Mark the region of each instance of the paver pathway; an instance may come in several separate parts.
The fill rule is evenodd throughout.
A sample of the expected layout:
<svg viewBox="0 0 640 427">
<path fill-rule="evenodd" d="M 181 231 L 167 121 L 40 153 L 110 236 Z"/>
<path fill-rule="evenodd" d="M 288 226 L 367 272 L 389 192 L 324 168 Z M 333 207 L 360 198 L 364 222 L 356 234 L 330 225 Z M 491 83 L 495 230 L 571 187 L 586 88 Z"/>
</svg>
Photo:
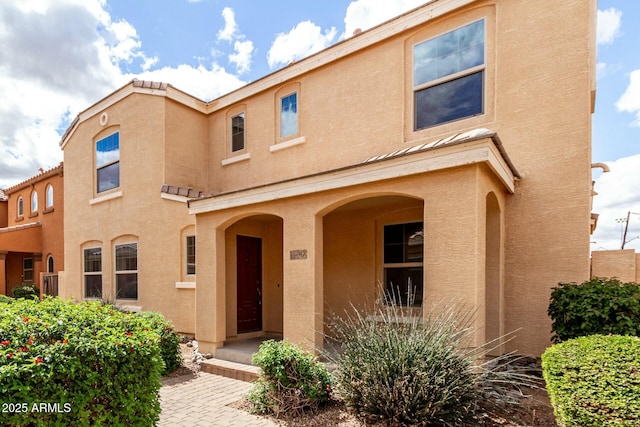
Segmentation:
<svg viewBox="0 0 640 427">
<path fill-rule="evenodd" d="M 202 372 L 196 375 L 186 375 L 164 379 L 160 392 L 161 406 L 160 427 L 216 427 L 221 426 L 258 427 L 277 426 L 277 424 L 269 420 L 252 415 L 242 410 L 233 408 L 228 405 L 241 399 L 253 387 L 251 383 Z"/>
</svg>

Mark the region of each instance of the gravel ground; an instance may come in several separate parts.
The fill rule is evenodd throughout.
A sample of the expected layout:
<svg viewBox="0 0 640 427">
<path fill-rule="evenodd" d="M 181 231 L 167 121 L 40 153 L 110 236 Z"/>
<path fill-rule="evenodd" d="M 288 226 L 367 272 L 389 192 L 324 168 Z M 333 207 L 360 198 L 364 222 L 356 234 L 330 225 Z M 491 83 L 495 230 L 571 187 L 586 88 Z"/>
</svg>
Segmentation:
<svg viewBox="0 0 640 427">
<path fill-rule="evenodd" d="M 522 411 L 518 414 L 517 422 L 509 421 L 507 417 L 484 417 L 477 422 L 478 427 L 493 427 L 499 426 L 510 427 L 553 427 L 557 426 L 551 405 L 550 405 L 546 391 L 542 389 L 529 389 L 523 390 L 524 397 L 520 400 Z M 290 417 L 284 416 L 277 418 L 269 416 L 265 417 L 283 426 L 298 427 L 322 427 L 326 426 L 349 427 L 378 427 L 389 426 L 385 423 L 377 423 L 370 420 L 360 420 L 352 414 L 339 402 L 333 402 L 317 412 L 298 417 Z M 183 357 L 183 365 L 173 372 L 169 377 L 187 375 L 198 376 L 199 366 L 193 362 L 193 349 L 181 343 L 181 349 Z M 243 399 L 230 405 L 235 408 L 249 411 L 247 401 Z M 199 375 L 212 375 L 203 373 Z"/>
</svg>

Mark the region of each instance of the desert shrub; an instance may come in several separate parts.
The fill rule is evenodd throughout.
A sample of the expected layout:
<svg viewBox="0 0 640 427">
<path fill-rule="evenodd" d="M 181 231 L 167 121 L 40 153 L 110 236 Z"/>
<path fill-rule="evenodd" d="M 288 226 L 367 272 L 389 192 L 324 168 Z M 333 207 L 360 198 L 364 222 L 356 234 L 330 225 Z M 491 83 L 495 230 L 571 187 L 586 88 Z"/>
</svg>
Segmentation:
<svg viewBox="0 0 640 427">
<path fill-rule="evenodd" d="M 558 287 L 553 288 L 548 313 L 553 321 L 552 328 L 554 335 L 551 340 L 556 343 L 568 339 L 595 334 L 640 335 L 640 285 L 636 283 L 621 283 L 618 279 L 594 278 L 581 284 L 571 283 L 560 283 Z"/>
<path fill-rule="evenodd" d="M 32 299 L 40 297 L 40 291 L 38 287 L 34 284 L 25 282 L 15 286 L 12 291 L 13 297 L 16 298 Z"/>
<path fill-rule="evenodd" d="M 180 338 L 173 328 L 172 324 L 160 313 L 147 311 L 136 314 L 147 321 L 150 327 L 159 335 L 160 339 L 159 343 L 160 349 L 160 354 L 164 363 L 164 369 L 162 373 L 164 375 L 172 372 L 180 366 L 182 362 L 180 343 Z"/>
<path fill-rule="evenodd" d="M 0 304 L 0 393 L 3 403 L 12 404 L 13 411 L 3 414 L 3 424 L 18 426 L 39 426 L 62 425 L 86 426 L 101 425 L 155 425 L 160 414 L 159 394 L 162 365 L 157 334 L 142 317 L 128 315 L 96 302 L 75 303 L 54 298 L 47 298 L 41 302 L 33 300 L 16 300 L 11 304 Z M 42 403 L 51 405 L 47 411 L 37 411 Z"/>
<path fill-rule="evenodd" d="M 628 336 L 612 336 L 593 335 L 569 340 L 548 348 L 542 356 L 543 375 L 558 424 L 562 426 L 598 427 L 603 426 L 640 426 L 640 338 Z"/>
<path fill-rule="evenodd" d="M 353 309 L 354 314 L 347 314 L 341 318 L 335 316 L 330 329 L 339 348 L 325 354 L 336 365 L 335 378 L 336 392 L 348 407 L 361 417 L 395 424 L 456 425 L 477 424 L 475 418 L 480 410 L 491 410 L 515 404 L 517 400 L 508 398 L 511 385 L 523 384 L 532 385 L 534 380 L 505 364 L 479 362 L 487 351 L 483 349 L 467 349 L 472 330 L 469 326 L 472 315 L 458 312 L 451 307 L 424 317 L 421 312 L 389 302 L 371 309 L 368 316 Z M 487 399 L 493 399 L 492 405 L 484 404 Z"/>
<path fill-rule="evenodd" d="M 253 356 L 252 361 L 260 367 L 261 371 L 260 375 L 249 394 L 248 399 L 254 411 L 260 413 L 273 413 L 277 415 L 282 413 L 299 414 L 306 410 L 315 410 L 329 400 L 331 391 L 330 376 L 325 366 L 318 361 L 316 357 L 285 341 L 268 340 L 261 344 L 258 352 Z"/>
</svg>

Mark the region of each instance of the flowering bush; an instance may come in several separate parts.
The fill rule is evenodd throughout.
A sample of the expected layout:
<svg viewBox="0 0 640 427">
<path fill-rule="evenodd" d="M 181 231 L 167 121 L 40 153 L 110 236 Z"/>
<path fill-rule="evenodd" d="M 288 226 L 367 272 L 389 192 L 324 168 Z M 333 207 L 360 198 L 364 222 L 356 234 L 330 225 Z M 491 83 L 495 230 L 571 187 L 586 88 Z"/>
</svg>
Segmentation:
<svg viewBox="0 0 640 427">
<path fill-rule="evenodd" d="M 181 365 L 182 361 L 180 346 L 180 338 L 173 328 L 170 322 L 164 318 L 162 314 L 155 312 L 147 311 L 136 314 L 142 317 L 147 321 L 149 325 L 160 337 L 159 343 L 161 356 L 164 363 L 164 369 L 162 373 L 164 375 L 172 372 Z"/>
<path fill-rule="evenodd" d="M 79 426 L 102 425 L 154 425 L 159 418 L 160 408 L 159 400 L 160 376 L 163 366 L 158 345 L 159 336 L 142 317 L 126 314 L 96 302 L 77 303 L 50 298 L 40 302 L 33 300 L 15 300 L 12 304 L 0 303 L 0 395 L 8 410 L 2 415 L 7 425 L 72 425 Z M 49 405 L 45 411 L 38 411 L 42 404 Z"/>
<path fill-rule="evenodd" d="M 25 282 L 14 287 L 12 291 L 14 298 L 20 298 L 31 299 L 40 297 L 40 290 L 35 284 L 31 283 L 27 283 Z"/>
</svg>

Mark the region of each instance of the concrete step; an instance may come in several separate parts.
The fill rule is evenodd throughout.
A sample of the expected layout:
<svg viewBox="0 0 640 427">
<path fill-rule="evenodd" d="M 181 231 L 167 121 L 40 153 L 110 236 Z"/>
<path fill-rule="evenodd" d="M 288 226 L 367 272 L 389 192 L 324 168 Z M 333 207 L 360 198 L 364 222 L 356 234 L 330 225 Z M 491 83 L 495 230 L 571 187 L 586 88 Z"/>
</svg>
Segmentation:
<svg viewBox="0 0 640 427">
<path fill-rule="evenodd" d="M 200 367 L 201 371 L 247 382 L 253 382 L 258 378 L 260 370 L 257 366 L 214 358 L 210 359 L 206 359 L 201 362 Z"/>
<path fill-rule="evenodd" d="M 240 348 L 222 347 L 215 350 L 215 358 L 218 359 L 239 363 L 247 365 L 251 365 L 251 359 L 253 354 L 258 350 L 250 347 L 246 348 Z"/>
</svg>

